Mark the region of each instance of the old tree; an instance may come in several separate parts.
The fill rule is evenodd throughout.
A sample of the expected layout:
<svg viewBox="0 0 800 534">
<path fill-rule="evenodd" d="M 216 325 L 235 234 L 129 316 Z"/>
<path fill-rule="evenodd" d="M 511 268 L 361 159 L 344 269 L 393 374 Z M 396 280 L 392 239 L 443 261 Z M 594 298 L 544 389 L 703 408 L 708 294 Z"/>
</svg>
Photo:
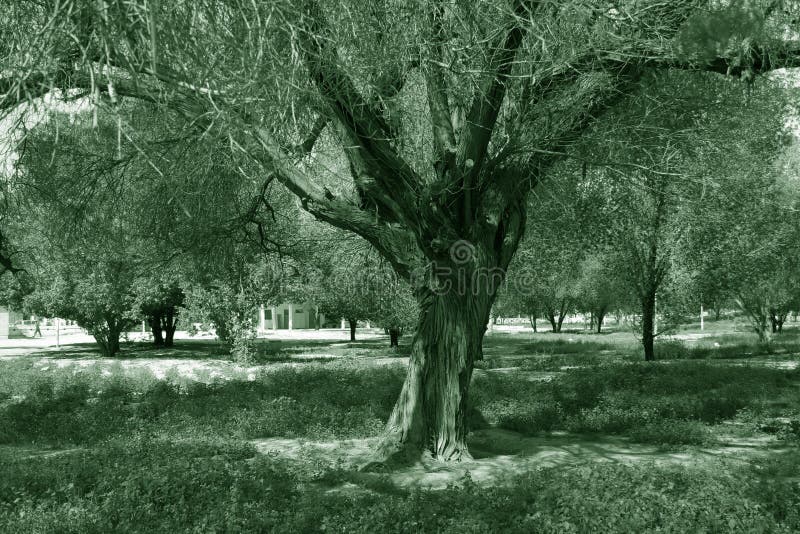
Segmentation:
<svg viewBox="0 0 800 534">
<path fill-rule="evenodd" d="M 164 119 L 184 123 L 183 136 L 213 136 L 259 165 L 260 175 L 242 171 L 242 179 L 283 184 L 316 218 L 360 235 L 376 247 L 401 277 L 413 279 L 420 312 L 407 375 L 380 451 L 385 460 L 413 459 L 425 452 L 442 461 L 468 458 L 465 421 L 473 362 L 481 357 L 481 344 L 495 292 L 523 234 L 527 194 L 599 114 L 623 101 L 627 92 L 650 69 L 676 68 L 717 73 L 751 81 L 759 73 L 800 64 L 799 44 L 776 40 L 788 36 L 794 7 L 779 1 L 756 8 L 756 3 L 646 0 L 592 1 L 479 0 L 474 2 L 423 0 L 303 0 L 299 1 L 189 0 L 162 2 L 139 0 L 14 0 L 0 15 L 0 106 L 13 122 L 43 98 L 84 99 L 113 111 L 122 99 L 136 99 L 162 111 Z M 124 107 L 119 105 L 119 143 L 130 138 Z M 330 173 L 327 163 L 338 158 L 346 172 Z"/>
</svg>

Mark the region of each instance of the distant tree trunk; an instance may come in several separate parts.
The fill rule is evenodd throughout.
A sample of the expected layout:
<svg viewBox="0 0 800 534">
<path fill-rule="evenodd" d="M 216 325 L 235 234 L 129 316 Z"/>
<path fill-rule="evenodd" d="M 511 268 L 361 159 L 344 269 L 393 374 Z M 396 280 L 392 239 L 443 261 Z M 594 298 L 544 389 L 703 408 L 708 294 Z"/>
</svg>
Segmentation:
<svg viewBox="0 0 800 534">
<path fill-rule="evenodd" d="M 114 357 L 120 350 L 119 338 L 126 324 L 112 320 L 105 321 L 105 327 L 91 332 L 97 343 L 103 356 L 106 357 Z"/>
<path fill-rule="evenodd" d="M 596 333 L 600 334 L 601 332 L 602 327 L 604 318 L 607 312 L 606 308 L 601 308 L 597 311 L 596 318 Z"/>
<path fill-rule="evenodd" d="M 645 361 L 652 361 L 655 359 L 654 354 L 654 340 L 655 334 L 654 330 L 655 308 L 655 291 L 650 291 L 642 297 L 642 341 L 644 349 Z"/>
<path fill-rule="evenodd" d="M 400 328 L 389 328 L 390 343 L 390 347 L 394 348 L 399 346 Z"/>
<path fill-rule="evenodd" d="M 788 313 L 781 313 L 774 310 L 770 310 L 770 316 L 771 330 L 773 334 L 778 333 L 782 333 L 782 328 Z"/>
<path fill-rule="evenodd" d="M 160 346 L 164 345 L 164 339 L 162 331 L 162 317 L 160 313 L 154 313 L 148 317 L 148 321 L 153 335 L 154 346 Z"/>
<path fill-rule="evenodd" d="M 350 330 L 350 341 L 356 341 L 356 334 L 357 320 L 355 319 L 348 319 L 349 326 Z"/>
<path fill-rule="evenodd" d="M 163 320 L 163 324 L 165 332 L 164 346 L 168 347 L 173 347 L 174 335 L 177 325 L 177 317 L 174 308 L 169 307 L 166 313 Z"/>
<path fill-rule="evenodd" d="M 560 330 L 559 326 L 556 320 L 555 315 L 552 311 L 548 311 L 547 313 L 546 311 L 546 317 L 550 323 L 551 324 L 552 332 L 555 333 L 559 332 Z"/>
<path fill-rule="evenodd" d="M 534 333 L 537 333 L 537 316 L 535 315 L 530 315 L 529 318 L 530 323 L 532 327 Z"/>
<path fill-rule="evenodd" d="M 567 314 L 567 302 L 562 300 L 561 302 L 561 306 L 558 311 L 558 332 L 561 333 L 561 327 L 564 323 L 564 319 L 566 318 Z"/>
<path fill-rule="evenodd" d="M 750 320 L 754 331 L 757 335 L 760 343 L 771 343 L 772 329 L 770 313 L 767 307 L 763 302 L 760 295 L 741 295 L 735 300 L 738 306 L 747 316 Z"/>
<path fill-rule="evenodd" d="M 713 305 L 715 321 L 719 321 L 721 316 L 721 306 L 719 305 L 715 302 Z"/>
</svg>

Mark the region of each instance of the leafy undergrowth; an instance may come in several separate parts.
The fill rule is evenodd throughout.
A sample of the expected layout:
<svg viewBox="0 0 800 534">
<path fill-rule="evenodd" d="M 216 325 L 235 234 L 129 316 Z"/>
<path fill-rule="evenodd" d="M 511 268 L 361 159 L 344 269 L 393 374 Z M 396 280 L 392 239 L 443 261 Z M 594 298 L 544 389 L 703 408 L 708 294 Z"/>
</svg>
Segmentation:
<svg viewBox="0 0 800 534">
<path fill-rule="evenodd" d="M 358 477 L 337 471 L 313 475 L 277 458 L 257 455 L 250 445 L 234 441 L 213 440 L 172 442 L 137 434 L 124 440 L 111 440 L 87 451 L 53 457 L 5 460 L 4 477 L 0 478 L 0 531 L 24 533 L 177 532 L 460 532 L 700 532 L 793 532 L 800 528 L 797 481 L 786 474 L 798 474 L 798 452 L 743 469 L 740 464 L 720 460 L 709 469 L 649 464 L 628 465 L 611 463 L 541 469 L 511 477 L 506 484 L 486 488 L 467 478 L 441 491 L 399 488 L 385 481 L 358 483 Z M 353 491 L 328 491 L 336 481 L 349 481 Z"/>
</svg>

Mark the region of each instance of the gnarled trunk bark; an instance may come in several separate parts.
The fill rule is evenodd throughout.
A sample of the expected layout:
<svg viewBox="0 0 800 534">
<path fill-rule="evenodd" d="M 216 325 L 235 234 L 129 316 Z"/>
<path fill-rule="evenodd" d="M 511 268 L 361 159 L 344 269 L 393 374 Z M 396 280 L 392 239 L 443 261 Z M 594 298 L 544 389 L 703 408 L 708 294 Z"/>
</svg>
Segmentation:
<svg viewBox="0 0 800 534">
<path fill-rule="evenodd" d="M 451 293 L 443 295 L 430 294 L 422 299 L 418 329 L 413 342 L 406 379 L 387 425 L 387 432 L 379 451 L 386 461 L 404 463 L 418 459 L 421 453 L 427 453 L 437 460 L 450 461 L 470 458 L 466 443 L 468 395 L 474 361 L 482 358 L 482 344 L 491 305 L 488 299 L 469 294 L 461 295 Z"/>
</svg>

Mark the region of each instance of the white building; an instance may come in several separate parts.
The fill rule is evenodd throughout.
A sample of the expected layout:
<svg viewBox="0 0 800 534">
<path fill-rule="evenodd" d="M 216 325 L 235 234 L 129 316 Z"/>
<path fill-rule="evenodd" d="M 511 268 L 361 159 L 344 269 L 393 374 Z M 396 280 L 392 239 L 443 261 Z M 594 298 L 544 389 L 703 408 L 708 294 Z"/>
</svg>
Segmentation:
<svg viewBox="0 0 800 534">
<path fill-rule="evenodd" d="M 325 315 L 318 312 L 318 308 L 309 301 L 300 304 L 296 303 L 284 303 L 279 305 L 269 306 L 261 305 L 259 310 L 258 325 L 258 332 L 264 332 L 270 330 L 317 329 L 325 323 Z"/>
</svg>

